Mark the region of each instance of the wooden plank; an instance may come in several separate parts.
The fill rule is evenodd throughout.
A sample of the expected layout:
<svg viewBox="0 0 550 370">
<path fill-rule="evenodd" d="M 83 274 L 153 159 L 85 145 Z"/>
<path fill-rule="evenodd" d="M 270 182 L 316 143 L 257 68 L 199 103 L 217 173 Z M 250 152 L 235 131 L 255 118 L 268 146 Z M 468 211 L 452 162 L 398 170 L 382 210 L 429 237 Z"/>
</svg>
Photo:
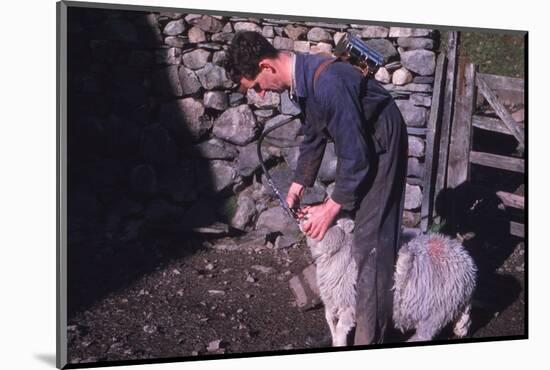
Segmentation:
<svg viewBox="0 0 550 370">
<path fill-rule="evenodd" d="M 477 76 L 476 81 L 478 87 L 480 91 L 487 100 L 492 107 L 503 122 L 513 135 L 519 142 L 524 147 L 524 133 L 520 131 L 519 126 L 504 106 L 498 100 L 494 92 L 490 89 L 488 84 L 483 77 Z"/>
<path fill-rule="evenodd" d="M 519 209 L 523 210 L 524 208 L 524 196 L 519 195 L 502 191 L 497 191 L 496 194 L 501 200 L 506 207 L 516 208 Z"/>
<path fill-rule="evenodd" d="M 459 67 L 459 71 L 457 83 L 457 90 L 452 128 L 451 141 L 449 151 L 449 157 L 447 173 L 447 188 L 454 188 L 469 180 L 469 156 L 471 148 L 472 136 L 472 118 L 474 107 L 475 69 L 474 64 L 462 62 Z"/>
<path fill-rule="evenodd" d="M 436 200 L 440 192 L 446 187 L 446 183 L 448 156 L 451 128 L 451 124 L 454 102 L 457 62 L 457 52 L 460 39 L 460 33 L 449 31 L 447 43 L 447 65 L 445 79 L 445 89 L 443 98 L 442 115 L 440 125 L 439 148 L 437 168 L 435 186 L 433 198 Z M 434 208 L 434 215 L 437 213 Z"/>
<path fill-rule="evenodd" d="M 421 210 L 421 231 L 427 231 L 428 225 L 431 221 L 433 205 L 433 193 L 435 185 L 434 180 L 434 171 L 437 167 L 437 157 L 439 146 L 435 146 L 439 133 L 437 124 L 442 114 L 442 96 L 444 84 L 444 75 L 446 64 L 446 58 L 445 53 L 441 53 L 437 60 L 433 90 L 432 103 L 428 124 L 426 138 L 425 167 L 423 189 L 423 196 Z"/>
<path fill-rule="evenodd" d="M 495 90 L 502 90 L 509 91 L 524 92 L 524 79 L 511 77 L 480 73 L 477 75 L 486 81 L 490 89 Z"/>
<path fill-rule="evenodd" d="M 525 236 L 525 229 L 524 224 L 519 223 L 515 222 L 511 221 L 513 222 L 510 222 L 510 234 L 519 237 L 524 238 Z"/>
<path fill-rule="evenodd" d="M 507 170 L 515 172 L 524 173 L 524 160 L 520 158 L 509 157 L 493 154 L 474 151 L 470 151 L 470 162 L 481 165 L 495 168 Z"/>
<path fill-rule="evenodd" d="M 504 134 L 513 135 L 509 130 L 502 120 L 498 118 L 488 117 L 478 115 L 474 115 L 472 119 L 472 124 L 476 127 L 481 129 L 500 133 Z M 524 124 L 518 123 L 519 128 L 521 132 L 524 132 Z"/>
</svg>

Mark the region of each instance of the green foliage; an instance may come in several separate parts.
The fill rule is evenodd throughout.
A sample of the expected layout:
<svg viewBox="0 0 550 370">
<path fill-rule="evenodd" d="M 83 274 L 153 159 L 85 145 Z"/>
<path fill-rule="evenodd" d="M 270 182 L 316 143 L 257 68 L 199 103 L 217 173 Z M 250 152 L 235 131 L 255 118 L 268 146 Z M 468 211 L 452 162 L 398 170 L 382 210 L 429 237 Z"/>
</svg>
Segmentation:
<svg viewBox="0 0 550 370">
<path fill-rule="evenodd" d="M 475 32 L 461 32 L 460 55 L 473 63 L 479 65 L 480 72 L 515 77 L 523 78 L 525 69 L 524 57 L 525 47 L 525 37 L 521 34 L 502 34 Z"/>
</svg>

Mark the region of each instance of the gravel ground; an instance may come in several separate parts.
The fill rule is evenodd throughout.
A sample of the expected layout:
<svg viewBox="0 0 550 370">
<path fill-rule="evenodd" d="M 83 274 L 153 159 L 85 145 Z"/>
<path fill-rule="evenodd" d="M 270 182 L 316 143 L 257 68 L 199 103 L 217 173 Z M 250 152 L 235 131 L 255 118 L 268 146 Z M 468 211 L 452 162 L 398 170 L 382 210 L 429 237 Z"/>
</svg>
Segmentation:
<svg viewBox="0 0 550 370">
<path fill-rule="evenodd" d="M 311 262 L 306 245 L 278 250 L 252 243 L 235 248 L 230 239 L 206 240 L 179 236 L 161 239 L 153 237 L 134 244 L 122 243 L 111 240 L 95 241 L 84 248 L 84 244 L 68 249 L 80 252 L 69 254 L 71 282 L 69 289 L 69 363 L 79 363 L 172 357 L 208 356 L 214 354 L 248 353 L 325 347 L 331 344 L 322 306 L 302 312 L 296 306 L 288 284 L 289 278 Z M 472 338 L 479 338 L 523 335 L 525 307 L 524 294 L 524 244 L 516 241 L 503 259 L 493 258 L 504 253 L 498 246 L 470 244 L 469 248 L 478 248 L 478 252 L 471 252 L 480 267 L 479 282 L 472 315 Z M 437 340 L 450 339 L 450 330 L 444 330 Z M 492 260 L 490 264 L 479 263 L 479 258 Z"/>
</svg>

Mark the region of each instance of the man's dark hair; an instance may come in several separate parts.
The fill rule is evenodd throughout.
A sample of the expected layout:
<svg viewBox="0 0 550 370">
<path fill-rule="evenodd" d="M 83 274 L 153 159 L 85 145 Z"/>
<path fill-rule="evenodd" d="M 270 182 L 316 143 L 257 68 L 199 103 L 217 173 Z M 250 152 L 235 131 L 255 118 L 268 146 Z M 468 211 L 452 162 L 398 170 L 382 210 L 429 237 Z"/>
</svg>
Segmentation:
<svg viewBox="0 0 550 370">
<path fill-rule="evenodd" d="M 259 33 L 254 31 L 238 31 L 235 35 L 228 49 L 226 56 L 225 68 L 229 76 L 237 84 L 242 76 L 249 79 L 254 79 L 260 71 L 259 62 L 265 58 L 275 58 L 279 54 L 278 50 L 274 48 L 268 40 Z"/>
</svg>

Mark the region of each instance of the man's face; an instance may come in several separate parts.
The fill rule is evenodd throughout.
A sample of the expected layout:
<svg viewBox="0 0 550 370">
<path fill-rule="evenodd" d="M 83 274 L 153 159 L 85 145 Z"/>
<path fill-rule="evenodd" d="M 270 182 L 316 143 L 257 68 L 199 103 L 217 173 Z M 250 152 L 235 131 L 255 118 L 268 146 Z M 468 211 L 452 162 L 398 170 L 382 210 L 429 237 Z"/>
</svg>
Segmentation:
<svg viewBox="0 0 550 370">
<path fill-rule="evenodd" d="M 267 61 L 262 61 L 260 64 L 260 71 L 254 80 L 242 77 L 240 81 L 240 86 L 239 90 L 246 95 L 247 89 L 254 89 L 259 96 L 264 97 L 266 91 L 283 92 L 286 88 L 281 77 L 276 68 L 272 64 Z"/>
</svg>

